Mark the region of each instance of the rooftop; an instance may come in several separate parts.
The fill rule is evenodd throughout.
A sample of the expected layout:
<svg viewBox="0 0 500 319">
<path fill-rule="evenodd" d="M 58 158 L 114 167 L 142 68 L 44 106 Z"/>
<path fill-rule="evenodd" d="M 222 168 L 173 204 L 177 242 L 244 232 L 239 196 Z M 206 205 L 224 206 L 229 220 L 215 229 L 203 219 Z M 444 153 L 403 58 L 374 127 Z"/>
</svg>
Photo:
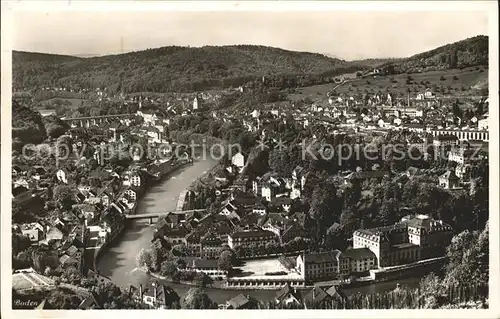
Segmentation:
<svg viewBox="0 0 500 319">
<path fill-rule="evenodd" d="M 234 309 L 238 309 L 244 306 L 250 302 L 250 299 L 246 296 L 242 294 L 239 294 L 228 301 L 227 304 Z"/>
<path fill-rule="evenodd" d="M 247 238 L 251 237 L 270 236 L 275 236 L 275 234 L 270 231 L 256 230 L 252 230 L 250 231 L 246 231 L 236 232 L 231 235 L 232 238 Z"/>
<path fill-rule="evenodd" d="M 345 257 L 357 260 L 360 260 L 368 258 L 376 258 L 375 254 L 367 248 L 357 248 L 355 249 L 348 249 L 346 250 L 341 254 Z"/>
<path fill-rule="evenodd" d="M 400 243 L 402 244 L 393 245 L 392 248 L 395 249 L 404 249 L 414 247 L 419 247 L 419 246 L 412 243 Z"/>
<path fill-rule="evenodd" d="M 341 254 L 340 250 L 335 250 L 330 252 L 314 253 L 305 254 L 304 257 L 304 263 L 326 263 L 331 262 Z"/>
<path fill-rule="evenodd" d="M 325 291 L 325 290 L 317 286 L 315 286 L 309 293 L 305 294 L 304 299 L 305 302 L 320 302 L 328 298 L 329 298 L 329 296 Z"/>
<path fill-rule="evenodd" d="M 214 259 L 194 259 L 193 261 L 192 259 L 192 264 L 190 266 L 193 268 L 218 268 L 218 261 Z"/>
</svg>

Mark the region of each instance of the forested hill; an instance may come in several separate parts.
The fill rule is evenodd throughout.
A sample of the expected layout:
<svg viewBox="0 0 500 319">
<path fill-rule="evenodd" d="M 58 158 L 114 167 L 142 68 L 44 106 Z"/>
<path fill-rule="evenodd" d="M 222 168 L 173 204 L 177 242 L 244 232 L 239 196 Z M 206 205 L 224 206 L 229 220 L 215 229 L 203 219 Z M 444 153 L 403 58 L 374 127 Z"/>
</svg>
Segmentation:
<svg viewBox="0 0 500 319">
<path fill-rule="evenodd" d="M 423 72 L 430 70 L 453 68 L 488 64 L 488 36 L 478 36 L 447 45 L 403 59 L 372 59 L 360 61 L 346 61 L 314 53 L 290 51 L 271 47 L 249 45 L 190 47 L 171 46 L 123 54 L 86 58 L 14 51 L 13 56 L 13 78 L 14 90 L 23 90 L 51 86 L 61 86 L 75 89 L 105 87 L 112 91 L 138 92 L 197 91 L 218 88 L 236 87 L 251 81 L 259 80 L 264 76 L 274 85 L 285 87 L 304 86 L 330 81 L 336 75 L 370 69 L 379 64 L 390 73 Z"/>
<path fill-rule="evenodd" d="M 289 51 L 271 47 L 244 45 L 237 46 L 209 46 L 197 48 L 172 46 L 123 54 L 89 58 L 71 58 L 55 56 L 51 60 L 44 55 L 35 57 L 26 52 L 13 52 L 14 86 L 20 89 L 53 85 L 80 87 L 84 88 L 95 87 L 107 87 L 112 90 L 124 90 L 129 92 L 144 91 L 187 91 L 200 90 L 216 87 L 236 87 L 253 80 L 259 79 L 263 76 L 292 75 L 296 78 L 303 76 L 331 76 L 344 72 L 356 71 L 360 69 L 345 61 L 313 53 Z"/>
<path fill-rule="evenodd" d="M 480 35 L 475 37 L 470 38 L 442 46 L 432 50 L 417 54 L 407 58 L 391 60 L 383 63 L 383 67 L 393 69 L 392 73 L 403 73 L 422 72 L 434 70 L 452 69 L 473 66 L 488 66 L 488 36 Z"/>
</svg>

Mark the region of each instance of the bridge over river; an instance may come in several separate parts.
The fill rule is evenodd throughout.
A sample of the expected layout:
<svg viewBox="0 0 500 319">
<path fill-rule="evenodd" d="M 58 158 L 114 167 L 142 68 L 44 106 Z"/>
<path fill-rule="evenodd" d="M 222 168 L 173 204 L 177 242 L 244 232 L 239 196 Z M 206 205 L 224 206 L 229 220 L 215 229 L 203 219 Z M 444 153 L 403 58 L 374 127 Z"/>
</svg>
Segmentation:
<svg viewBox="0 0 500 319">
<path fill-rule="evenodd" d="M 177 207 L 177 203 L 181 193 L 190 187 L 197 179 L 216 165 L 217 161 L 209 156 L 208 157 L 193 161 L 193 165 L 185 166 L 175 171 L 166 178 L 151 187 L 139 201 L 136 211 L 137 217 L 132 215 L 127 216 L 128 224 L 123 233 L 117 237 L 101 255 L 97 261 L 97 267 L 99 272 L 103 275 L 110 278 L 117 286 L 125 287 L 131 284 L 137 287 L 141 284 L 145 287 L 150 279 L 140 271 L 136 269 L 136 258 L 141 249 L 150 247 L 154 232 L 154 228 L 148 222 L 149 218 L 157 218 L 170 212 L 171 213 L 181 212 Z"/>
<path fill-rule="evenodd" d="M 89 127 L 92 125 L 96 125 L 104 122 L 108 120 L 113 120 L 125 118 L 130 118 L 134 116 L 134 114 L 130 113 L 125 114 L 105 115 L 98 116 L 80 117 L 74 118 L 70 118 L 64 117 L 60 119 L 65 122 L 74 127 Z"/>
<path fill-rule="evenodd" d="M 176 214 L 180 215 L 189 213 L 202 212 L 206 212 L 206 209 L 195 209 L 191 210 L 174 211 L 164 212 L 153 212 L 140 214 L 126 215 L 125 216 L 126 219 L 131 220 L 149 219 L 150 224 L 152 223 L 154 218 L 159 218 L 164 217 L 171 214 Z"/>
</svg>

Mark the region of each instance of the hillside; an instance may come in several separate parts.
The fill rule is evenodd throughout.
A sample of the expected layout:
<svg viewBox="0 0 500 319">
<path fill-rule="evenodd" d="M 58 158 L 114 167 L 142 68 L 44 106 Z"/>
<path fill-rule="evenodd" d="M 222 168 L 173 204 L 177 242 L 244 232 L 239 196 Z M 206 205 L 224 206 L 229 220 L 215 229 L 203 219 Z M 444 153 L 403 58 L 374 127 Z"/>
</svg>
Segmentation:
<svg viewBox="0 0 500 319">
<path fill-rule="evenodd" d="M 480 35 L 475 37 L 470 38 L 442 46 L 432 50 L 417 54 L 407 58 L 397 59 L 383 63 L 381 67 L 385 69 L 388 73 L 411 73 L 432 71 L 450 69 L 463 68 L 475 66 L 488 66 L 488 36 Z"/>
<path fill-rule="evenodd" d="M 382 76 L 363 78 L 355 78 L 344 85 L 338 86 L 331 84 L 324 84 L 305 87 L 296 89 L 294 93 L 287 95 L 290 100 L 303 100 L 308 98 L 314 101 L 320 101 L 324 100 L 328 92 L 331 92 L 333 87 L 336 87 L 335 93 L 340 95 L 344 94 L 356 96 L 361 96 L 364 94 L 374 94 L 378 92 L 384 92 L 391 93 L 397 98 L 406 97 L 410 88 L 411 97 L 416 97 L 417 93 L 429 88 L 437 95 L 442 98 L 446 97 L 453 98 L 472 96 L 482 96 L 487 94 L 488 86 L 488 68 L 476 66 L 460 69 L 448 69 L 409 74 L 405 73 Z"/>
<path fill-rule="evenodd" d="M 51 59 L 45 56 L 34 56 L 26 52 L 13 52 L 14 87 L 21 88 L 47 86 L 48 82 L 54 85 L 78 87 L 106 87 L 113 91 L 125 90 L 129 92 L 146 91 L 156 92 L 205 90 L 211 88 L 238 86 L 265 76 L 289 75 L 296 76 L 330 76 L 351 70 L 353 64 L 342 60 L 330 58 L 320 54 L 289 51 L 276 48 L 260 46 L 241 45 L 219 47 L 209 46 L 198 48 L 172 46 L 123 54 L 89 58 L 73 58 L 55 56 Z"/>
<path fill-rule="evenodd" d="M 31 143 L 36 144 L 41 142 L 46 136 L 45 127 L 39 112 L 36 112 L 24 106 L 13 100 L 12 105 L 12 129 L 13 149 L 20 149 L 23 145 Z"/>
<path fill-rule="evenodd" d="M 403 59 L 370 59 L 350 62 L 316 53 L 290 51 L 271 47 L 249 45 L 190 47 L 172 46 L 108 56 L 85 58 L 13 51 L 13 82 L 15 91 L 47 86 L 61 86 L 75 88 L 90 88 L 105 87 L 110 91 L 140 92 L 197 91 L 218 88 L 236 87 L 251 81 L 260 80 L 263 76 L 270 81 L 269 86 L 290 87 L 329 83 L 333 77 L 345 73 L 351 73 L 361 70 L 369 70 L 379 65 L 389 73 L 410 73 L 488 65 L 488 36 L 478 36 L 447 45 Z"/>
</svg>

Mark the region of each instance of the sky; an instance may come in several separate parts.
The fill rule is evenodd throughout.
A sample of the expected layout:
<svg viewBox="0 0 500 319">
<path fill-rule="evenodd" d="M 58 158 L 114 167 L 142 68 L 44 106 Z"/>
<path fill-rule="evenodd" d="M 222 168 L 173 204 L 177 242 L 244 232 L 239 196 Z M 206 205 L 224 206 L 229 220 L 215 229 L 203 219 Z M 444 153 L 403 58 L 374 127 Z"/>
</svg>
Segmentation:
<svg viewBox="0 0 500 319">
<path fill-rule="evenodd" d="M 406 57 L 450 43 L 481 34 L 488 35 L 488 18 L 485 12 L 446 11 L 392 12 L 385 11 L 359 12 L 320 11 L 298 12 L 269 11 L 255 12 L 202 11 L 180 12 L 54 12 L 38 12 L 16 12 L 13 17 L 13 49 L 27 51 L 73 55 L 97 55 L 114 54 L 172 45 L 189 46 L 246 44 L 266 45 L 296 51 L 306 51 L 332 55 L 347 60 L 370 58 Z"/>
</svg>

